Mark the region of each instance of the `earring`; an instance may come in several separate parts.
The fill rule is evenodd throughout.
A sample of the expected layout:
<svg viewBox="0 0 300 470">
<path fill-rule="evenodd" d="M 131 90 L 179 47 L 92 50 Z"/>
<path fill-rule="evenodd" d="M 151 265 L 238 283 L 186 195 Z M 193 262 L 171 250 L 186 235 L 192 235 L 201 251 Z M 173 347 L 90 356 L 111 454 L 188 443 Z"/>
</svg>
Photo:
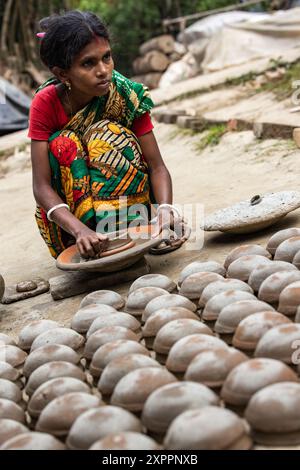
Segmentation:
<svg viewBox="0 0 300 470">
<path fill-rule="evenodd" d="M 70 92 L 72 87 L 70 82 L 68 80 L 67 82 L 66 80 L 65 85 L 68 89 Z"/>
</svg>

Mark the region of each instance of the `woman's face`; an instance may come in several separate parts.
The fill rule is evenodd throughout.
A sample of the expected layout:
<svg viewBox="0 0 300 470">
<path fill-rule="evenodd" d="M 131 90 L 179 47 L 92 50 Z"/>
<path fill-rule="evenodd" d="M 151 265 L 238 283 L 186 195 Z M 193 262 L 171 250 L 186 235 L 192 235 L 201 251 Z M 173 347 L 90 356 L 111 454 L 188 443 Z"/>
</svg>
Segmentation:
<svg viewBox="0 0 300 470">
<path fill-rule="evenodd" d="M 100 37 L 95 37 L 78 55 L 75 59 L 71 67 L 67 73 L 68 79 L 71 83 L 73 92 L 77 92 L 91 97 L 98 96 L 102 96 L 108 93 L 112 76 L 112 72 L 114 67 L 114 63 L 112 58 L 112 54 L 109 42 L 105 39 Z"/>
</svg>

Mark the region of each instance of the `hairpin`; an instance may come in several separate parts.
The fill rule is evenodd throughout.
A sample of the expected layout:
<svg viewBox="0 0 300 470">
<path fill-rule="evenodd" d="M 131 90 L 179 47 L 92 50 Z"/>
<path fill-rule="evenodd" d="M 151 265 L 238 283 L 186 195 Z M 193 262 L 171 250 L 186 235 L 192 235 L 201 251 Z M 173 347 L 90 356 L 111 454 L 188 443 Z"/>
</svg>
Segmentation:
<svg viewBox="0 0 300 470">
<path fill-rule="evenodd" d="M 43 38 L 45 37 L 46 32 L 41 32 L 36 34 L 37 37 L 42 39 Z"/>
</svg>

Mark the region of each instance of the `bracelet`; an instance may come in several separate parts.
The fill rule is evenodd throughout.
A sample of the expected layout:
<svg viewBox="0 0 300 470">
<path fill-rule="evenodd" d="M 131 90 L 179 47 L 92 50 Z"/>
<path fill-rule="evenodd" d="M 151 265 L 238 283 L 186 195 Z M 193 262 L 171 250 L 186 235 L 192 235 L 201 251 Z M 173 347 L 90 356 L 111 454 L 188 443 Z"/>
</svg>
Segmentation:
<svg viewBox="0 0 300 470">
<path fill-rule="evenodd" d="M 56 209 L 65 207 L 66 208 L 69 210 L 70 210 L 70 208 L 67 204 L 63 203 L 62 204 L 58 204 L 54 206 L 50 209 L 48 210 L 47 215 L 47 219 L 51 222 L 53 222 L 53 219 L 49 216 L 51 216 L 52 212 L 54 212 Z"/>
<path fill-rule="evenodd" d="M 157 209 L 157 214 L 159 214 L 160 209 L 167 208 L 171 209 L 178 217 L 181 217 L 181 213 L 180 212 L 175 206 L 170 204 L 164 203 L 165 204 L 160 204 Z"/>
</svg>

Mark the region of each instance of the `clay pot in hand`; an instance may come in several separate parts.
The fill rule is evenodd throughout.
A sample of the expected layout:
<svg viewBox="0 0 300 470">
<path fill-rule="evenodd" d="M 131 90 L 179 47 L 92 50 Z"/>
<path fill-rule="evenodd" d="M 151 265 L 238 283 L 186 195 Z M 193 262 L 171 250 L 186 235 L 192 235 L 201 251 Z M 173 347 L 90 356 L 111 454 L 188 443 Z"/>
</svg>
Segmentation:
<svg viewBox="0 0 300 470">
<path fill-rule="evenodd" d="M 124 339 L 138 342 L 139 340 L 138 336 L 131 330 L 127 328 L 119 326 L 113 326 L 109 327 L 105 327 L 90 335 L 85 345 L 84 354 L 85 359 L 91 359 L 96 351 L 102 346 L 107 343 L 120 339 Z"/>
<path fill-rule="evenodd" d="M 214 261 L 208 261 L 204 262 L 196 261 L 187 265 L 180 273 L 178 281 L 178 285 L 181 286 L 183 282 L 186 278 L 192 274 L 200 272 L 214 272 L 221 275 L 221 276 L 225 276 L 226 272 L 225 268 L 219 263 Z"/>
<path fill-rule="evenodd" d="M 10 400 L 18 404 L 20 404 L 20 403 L 22 399 L 22 394 L 18 386 L 12 382 L 6 379 L 0 379 L 0 398 Z"/>
<path fill-rule="evenodd" d="M 28 380 L 26 384 L 25 390 L 27 395 L 31 397 L 36 390 L 44 383 L 52 379 L 63 377 L 71 377 L 81 381 L 82 382 L 86 382 L 86 376 L 84 372 L 78 367 L 74 364 L 63 361 L 53 361 L 42 365 L 33 371 Z"/>
<path fill-rule="evenodd" d="M 300 249 L 300 236 L 296 236 L 288 239 L 282 242 L 277 248 L 274 256 L 274 260 L 286 261 L 287 262 L 292 263 L 293 259 L 296 254 Z"/>
<path fill-rule="evenodd" d="M 10 345 L 17 346 L 17 345 L 14 339 L 10 336 L 6 334 L 2 333 L 0 333 L 0 346 L 6 345 Z"/>
<path fill-rule="evenodd" d="M 296 236 L 300 236 L 300 228 L 296 227 L 295 227 L 287 229 L 281 230 L 275 233 L 269 240 L 266 248 L 268 252 L 272 255 L 274 255 L 278 246 L 284 241 L 288 239 Z"/>
<path fill-rule="evenodd" d="M 289 445 L 288 446 L 300 444 L 300 384 L 292 382 L 284 382 L 270 385 L 255 393 L 251 399 L 246 409 L 245 416 L 252 428 L 255 442 L 266 445 L 281 446 Z"/>
<path fill-rule="evenodd" d="M 216 295 L 209 300 L 206 304 L 204 309 L 202 313 L 202 319 L 206 321 L 212 322 L 216 320 L 223 309 L 227 306 L 236 302 L 244 300 L 256 300 L 256 297 L 252 293 L 236 290 L 229 290 Z"/>
<path fill-rule="evenodd" d="M 10 439 L 3 444 L 0 450 L 49 450 L 64 450 L 66 449 L 65 445 L 55 438 L 49 434 L 45 433 L 35 432 L 25 432 L 27 433 L 20 434 Z"/>
<path fill-rule="evenodd" d="M 127 354 L 121 357 L 118 357 L 108 363 L 104 369 L 99 380 L 98 385 L 98 389 L 103 395 L 110 396 L 113 392 L 118 382 L 127 374 L 132 371 L 140 368 L 149 367 L 160 367 L 160 364 L 152 358 L 142 354 L 133 353 L 135 354 Z"/>
<path fill-rule="evenodd" d="M 169 293 L 165 290 L 157 287 L 145 287 L 137 289 L 130 293 L 128 297 L 126 302 L 125 311 L 135 316 L 141 316 L 148 303 L 155 298 Z"/>
<path fill-rule="evenodd" d="M 148 436 L 140 433 L 132 432 L 122 432 L 120 433 L 110 434 L 106 437 L 102 439 L 97 441 L 91 446 L 89 450 L 149 450 L 160 450 L 163 448 L 161 446 Z"/>
<path fill-rule="evenodd" d="M 24 424 L 25 422 L 25 414 L 23 409 L 17 404 L 10 400 L 2 398 L 0 398 L 0 419 L 8 419 L 16 421 Z"/>
<path fill-rule="evenodd" d="M 224 279 L 222 280 L 213 282 L 206 286 L 201 295 L 199 302 L 199 307 L 204 307 L 209 300 L 217 294 L 231 290 L 237 290 L 247 292 L 253 294 L 253 291 L 250 286 L 246 283 L 237 279 Z"/>
<path fill-rule="evenodd" d="M 115 388 L 111 398 L 111 405 L 119 406 L 133 412 L 142 412 L 146 400 L 153 391 L 162 386 L 176 381 L 177 379 L 168 371 L 160 367 L 143 367 L 128 373 L 119 381 Z"/>
<path fill-rule="evenodd" d="M 231 411 L 220 407 L 208 406 L 199 409 L 186 411 L 178 416 L 171 424 L 168 430 L 164 443 L 164 448 L 168 450 L 246 450 L 252 448 L 252 441 L 249 435 L 249 429 L 244 420 Z"/>
<path fill-rule="evenodd" d="M 36 389 L 31 398 L 28 404 L 28 411 L 31 417 L 35 418 L 39 417 L 42 411 L 50 402 L 56 398 L 67 394 L 73 392 L 77 392 L 90 393 L 90 390 L 87 384 L 75 378 L 67 377 L 60 377 L 58 378 L 51 379 L 42 384 Z"/>
<path fill-rule="evenodd" d="M 291 320 L 278 312 L 273 311 L 273 312 L 265 311 L 252 314 L 241 321 L 237 327 L 232 342 L 234 346 L 242 350 L 253 352 L 261 338 L 267 331 L 276 326 L 282 324 L 291 323 Z"/>
<path fill-rule="evenodd" d="M 104 317 L 109 316 L 113 313 L 118 312 L 115 308 L 108 305 L 102 304 L 92 304 L 78 310 L 74 316 L 73 316 L 71 324 L 71 328 L 79 333 L 83 334 L 87 332 L 94 320 L 99 317 L 103 318 Z"/>
<path fill-rule="evenodd" d="M 297 309 L 300 304 L 300 281 L 297 281 L 290 284 L 283 289 L 280 294 L 279 299 L 278 311 L 288 316 L 295 316 Z"/>
<path fill-rule="evenodd" d="M 31 352 L 37 349 L 47 345 L 55 344 L 59 344 L 67 346 L 76 351 L 81 347 L 82 347 L 85 341 L 84 337 L 75 331 L 69 328 L 65 328 L 59 327 L 61 328 L 56 328 L 46 331 L 35 338 L 31 346 Z"/>
<path fill-rule="evenodd" d="M 62 437 L 67 435 L 72 425 L 79 416 L 86 411 L 92 408 L 97 408 L 103 404 L 100 398 L 90 394 L 79 392 L 73 392 L 54 399 L 45 407 L 40 415 L 36 426 L 36 430 L 42 432 L 53 434 L 53 435 Z"/>
<path fill-rule="evenodd" d="M 60 326 L 57 322 L 50 320 L 37 320 L 31 322 L 24 327 L 21 331 L 19 335 L 18 345 L 21 349 L 26 350 L 30 350 L 32 344 L 36 337 L 43 333 L 52 329 L 60 328 Z"/>
<path fill-rule="evenodd" d="M 200 299 L 203 291 L 210 283 L 224 279 L 222 275 L 212 272 L 199 272 L 192 274 L 184 279 L 179 290 L 179 294 L 187 298 L 192 300 L 196 300 Z"/>
<path fill-rule="evenodd" d="M 205 350 L 210 350 L 218 348 L 222 348 L 224 349 L 228 348 L 225 342 L 216 337 L 204 334 L 194 334 L 185 337 L 177 341 L 172 347 L 168 355 L 166 365 L 167 369 L 174 373 L 179 374 L 184 374 L 191 362 L 198 353 Z"/>
<path fill-rule="evenodd" d="M 211 388 L 217 389 L 221 387 L 232 369 L 239 364 L 248 360 L 247 356 L 241 352 L 233 348 L 214 348 L 216 349 L 205 350 L 197 354 L 193 359 L 189 365 L 184 376 L 184 380 L 189 380 L 201 383 Z"/>
<path fill-rule="evenodd" d="M 98 349 L 93 356 L 92 361 L 90 365 L 90 373 L 95 377 L 99 377 L 102 373 L 106 366 L 112 361 L 118 358 L 126 357 L 131 354 L 139 354 L 146 356 L 150 355 L 149 351 L 141 344 L 135 341 L 129 340 L 115 340 L 117 341 L 112 341 L 105 344 Z"/>
<path fill-rule="evenodd" d="M 91 304 L 105 304 L 115 308 L 117 310 L 122 309 L 125 304 L 125 300 L 117 293 L 113 291 L 109 290 L 99 290 L 90 293 L 82 299 L 80 305 L 80 309 Z"/>
<path fill-rule="evenodd" d="M 197 409 L 211 405 L 219 406 L 219 399 L 216 394 L 204 385 L 188 381 L 184 381 L 165 385 L 155 390 L 148 398 L 145 403 L 142 415 L 142 422 L 149 432 L 160 435 L 164 435 L 168 429 L 172 421 L 179 415 L 185 411 L 193 409 Z"/>
<path fill-rule="evenodd" d="M 197 308 L 195 304 L 186 298 L 181 295 L 175 294 L 166 294 L 168 295 L 163 295 L 155 298 L 148 303 L 143 313 L 142 318 L 142 322 L 146 322 L 152 313 L 162 308 L 177 307 L 182 307 L 187 309 L 193 312 L 195 312 Z"/>
<path fill-rule="evenodd" d="M 104 406 L 99 408 L 88 410 L 79 416 L 71 427 L 67 440 L 67 445 L 70 450 L 87 450 L 97 441 L 113 433 L 125 431 L 130 431 L 141 432 L 141 423 L 133 414 L 121 408 L 113 406 Z"/>
<path fill-rule="evenodd" d="M 176 283 L 167 276 L 162 274 L 147 274 L 140 277 L 134 281 L 131 285 L 129 290 L 129 294 L 135 290 L 140 288 L 149 287 L 156 287 L 161 288 L 171 293 L 176 289 Z"/>
<path fill-rule="evenodd" d="M 295 355 L 297 355 L 296 347 L 300 345 L 296 344 L 300 339 L 300 324 L 289 323 L 274 327 L 266 332 L 259 341 L 255 350 L 255 357 L 266 357 L 280 360 L 288 364 L 293 364 Z"/>
<path fill-rule="evenodd" d="M 283 271 L 281 272 L 277 272 L 271 275 L 264 280 L 259 288 L 258 297 L 261 300 L 267 302 L 271 304 L 276 304 L 279 300 L 280 294 L 285 287 L 292 283 L 300 280 L 300 271 Z"/>
<path fill-rule="evenodd" d="M 102 316 L 95 319 L 91 325 L 86 335 L 87 339 L 94 333 L 99 330 L 106 327 L 117 326 L 121 326 L 127 328 L 131 330 L 138 335 L 142 334 L 141 333 L 141 326 L 139 321 L 133 316 L 127 313 L 123 312 L 116 311 L 116 312 L 109 315 Z"/>
<path fill-rule="evenodd" d="M 248 283 L 253 290 L 253 291 L 258 292 L 260 287 L 264 280 L 268 278 L 271 275 L 277 272 L 284 271 L 297 271 L 297 267 L 292 264 L 284 261 L 274 261 L 266 266 L 260 266 L 253 270 L 249 278 Z"/>
<path fill-rule="evenodd" d="M 67 346 L 63 345 L 52 344 L 37 349 L 29 354 L 24 364 L 23 373 L 25 377 L 29 377 L 32 372 L 43 364 L 54 361 L 65 361 L 71 363 L 75 365 L 79 363 L 80 357 L 73 349 Z"/>
<path fill-rule="evenodd" d="M 12 366 L 13 367 L 18 367 L 22 365 L 25 361 L 27 357 L 27 355 L 24 351 L 17 347 L 13 345 L 7 344 L 3 344 L 5 345 L 0 345 L 0 360 L 6 362 Z"/>
<path fill-rule="evenodd" d="M 20 434 L 21 434 L 25 433 L 30 431 L 25 426 L 19 422 L 9 419 L 0 419 L 0 447 L 8 440 Z"/>
<path fill-rule="evenodd" d="M 259 358 L 257 359 L 251 359 L 236 366 L 228 375 L 223 385 L 221 392 L 221 397 L 225 402 L 228 405 L 241 411 L 246 407 L 250 399 L 256 392 L 269 385 L 280 382 L 298 382 L 299 380 L 295 372 L 282 362 L 273 359 L 263 358 Z"/>
<path fill-rule="evenodd" d="M 246 244 L 237 247 L 232 250 L 227 256 L 225 260 L 224 265 L 225 269 L 227 270 L 231 263 L 242 256 L 257 255 L 263 256 L 269 259 L 271 258 L 271 256 L 269 252 L 259 245 L 253 244 Z"/>
<path fill-rule="evenodd" d="M 251 272 L 259 266 L 263 266 L 267 265 L 272 262 L 267 258 L 263 256 L 259 255 L 249 255 L 247 256 L 243 256 L 237 259 L 230 264 L 227 271 L 227 277 L 230 278 L 240 279 L 241 280 L 247 282 L 250 276 Z"/>
</svg>

